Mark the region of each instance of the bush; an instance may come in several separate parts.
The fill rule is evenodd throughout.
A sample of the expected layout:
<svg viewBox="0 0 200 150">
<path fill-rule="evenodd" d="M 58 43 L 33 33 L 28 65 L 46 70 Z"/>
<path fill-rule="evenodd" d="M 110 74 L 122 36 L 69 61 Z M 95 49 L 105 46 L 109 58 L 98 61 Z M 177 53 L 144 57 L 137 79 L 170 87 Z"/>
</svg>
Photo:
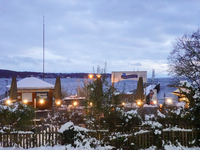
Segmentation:
<svg viewBox="0 0 200 150">
<path fill-rule="evenodd" d="M 59 131 L 60 132 L 61 132 L 63 137 L 62 144 L 63 145 L 67 145 L 69 144 L 73 147 L 80 147 L 88 145 L 90 145 L 90 147 L 95 148 L 99 145 L 100 145 L 100 142 L 94 138 L 91 138 L 87 132 L 86 133 L 87 129 L 80 127 L 76 126 L 71 122 L 67 122 L 67 123 L 63 125 Z"/>
<path fill-rule="evenodd" d="M 23 131 L 28 130 L 28 127 L 33 124 L 33 120 L 35 116 L 34 109 L 30 106 L 25 105 L 20 102 L 18 102 L 10 106 L 0 106 L 0 128 L 7 131 L 19 131 L 19 130 Z M 6 127 L 8 128 L 5 128 Z"/>
</svg>

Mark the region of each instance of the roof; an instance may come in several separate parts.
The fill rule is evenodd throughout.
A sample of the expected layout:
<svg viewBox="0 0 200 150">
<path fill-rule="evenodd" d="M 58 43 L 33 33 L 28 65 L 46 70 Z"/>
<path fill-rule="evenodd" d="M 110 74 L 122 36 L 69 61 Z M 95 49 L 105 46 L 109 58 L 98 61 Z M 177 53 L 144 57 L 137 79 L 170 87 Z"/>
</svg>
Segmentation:
<svg viewBox="0 0 200 150">
<path fill-rule="evenodd" d="M 35 77 L 28 77 L 26 78 L 25 78 L 17 82 L 17 89 L 54 89 L 54 85 L 46 82 L 42 80 Z M 10 88 L 10 85 L 8 85 L 7 88 Z"/>
<path fill-rule="evenodd" d="M 71 95 L 71 96 L 63 98 L 63 100 L 67 100 L 65 101 L 70 100 L 85 100 L 87 98 L 83 97 L 79 97 L 76 95 Z"/>
<path fill-rule="evenodd" d="M 185 95 L 182 93 L 186 92 L 184 93 L 189 93 L 189 89 L 183 88 L 179 89 L 177 89 L 171 93 L 178 96 Z"/>
<path fill-rule="evenodd" d="M 180 88 L 182 89 L 177 89 L 173 92 L 177 93 L 181 93 L 185 92 L 188 93 L 189 91 L 189 90 L 185 88 Z"/>
</svg>

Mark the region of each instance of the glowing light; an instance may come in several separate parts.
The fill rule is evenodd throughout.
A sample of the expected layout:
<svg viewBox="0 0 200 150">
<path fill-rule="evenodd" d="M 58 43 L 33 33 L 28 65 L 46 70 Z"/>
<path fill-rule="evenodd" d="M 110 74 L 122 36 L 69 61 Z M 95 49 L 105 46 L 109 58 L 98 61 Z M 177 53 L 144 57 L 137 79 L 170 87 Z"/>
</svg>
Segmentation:
<svg viewBox="0 0 200 150">
<path fill-rule="evenodd" d="M 137 101 L 137 103 L 135 103 L 139 106 L 142 106 L 143 102 L 142 104 L 142 101 Z"/>
<path fill-rule="evenodd" d="M 153 100 L 153 104 L 156 105 L 157 103 L 157 101 L 155 100 Z"/>
<path fill-rule="evenodd" d="M 94 103 L 90 102 L 90 106 L 94 105 L 92 104 Z"/>
<path fill-rule="evenodd" d="M 44 100 L 42 99 L 38 102 L 40 102 L 40 104 L 44 104 Z"/>
<path fill-rule="evenodd" d="M 125 104 L 125 102 L 122 102 L 123 107 Z"/>
<path fill-rule="evenodd" d="M 61 101 L 59 100 L 57 100 L 56 103 L 56 105 L 61 105 Z"/>
<path fill-rule="evenodd" d="M 96 78 L 101 78 L 101 75 L 99 74 L 95 75 L 98 77 Z"/>
<path fill-rule="evenodd" d="M 167 99 L 167 103 L 172 103 L 173 102 L 172 99 Z"/>
<path fill-rule="evenodd" d="M 8 106 L 11 102 L 12 101 L 8 99 L 7 101 L 6 99 L 6 103 Z"/>
<path fill-rule="evenodd" d="M 74 106 L 77 106 L 78 104 L 75 100 L 73 103 Z"/>
<path fill-rule="evenodd" d="M 26 99 L 22 101 L 24 102 L 22 103 L 27 104 L 28 102 L 28 100 Z"/>
<path fill-rule="evenodd" d="M 88 75 L 89 79 L 92 79 L 94 75 L 92 74 L 90 74 Z"/>
</svg>

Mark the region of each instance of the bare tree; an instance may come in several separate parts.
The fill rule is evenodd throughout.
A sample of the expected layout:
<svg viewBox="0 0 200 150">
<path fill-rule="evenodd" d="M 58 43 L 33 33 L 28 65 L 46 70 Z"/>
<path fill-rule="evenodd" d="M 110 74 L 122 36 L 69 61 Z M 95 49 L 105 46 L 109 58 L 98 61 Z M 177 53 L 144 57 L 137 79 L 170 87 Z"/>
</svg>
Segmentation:
<svg viewBox="0 0 200 150">
<path fill-rule="evenodd" d="M 172 52 L 170 54 L 168 58 L 169 70 L 169 74 L 174 75 L 180 77 L 186 77 L 193 81 L 191 85 L 186 85 L 185 83 L 182 87 L 186 88 L 190 92 L 183 92 L 184 95 L 188 98 L 189 102 L 189 107 L 188 111 L 189 111 L 187 118 L 191 121 L 188 123 L 193 125 L 195 130 L 197 131 L 196 139 L 196 143 L 199 147 L 200 145 L 200 140 L 199 142 L 200 136 L 200 127 L 199 129 L 200 123 L 200 93 L 200 84 L 199 80 L 200 72 L 200 29 L 196 30 L 198 31 L 191 33 L 193 34 L 186 34 L 181 37 L 177 39 L 173 46 L 174 48 Z"/>
<path fill-rule="evenodd" d="M 186 77 L 195 82 L 199 85 L 199 84 L 197 81 L 198 78 L 200 74 L 200 29 L 199 29 L 191 34 L 186 34 L 181 37 L 179 37 L 173 45 L 173 50 L 168 57 L 169 73 L 171 75 L 181 77 Z"/>
</svg>

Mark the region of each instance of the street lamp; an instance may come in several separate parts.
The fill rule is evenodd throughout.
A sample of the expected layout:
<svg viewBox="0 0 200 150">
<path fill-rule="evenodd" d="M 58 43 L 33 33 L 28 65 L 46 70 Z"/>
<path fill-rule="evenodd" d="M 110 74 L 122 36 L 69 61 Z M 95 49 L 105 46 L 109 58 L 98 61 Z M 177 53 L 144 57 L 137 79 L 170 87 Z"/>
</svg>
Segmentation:
<svg viewBox="0 0 200 150">
<path fill-rule="evenodd" d="M 89 79 L 93 79 L 94 77 L 94 75 L 93 74 L 89 74 L 88 77 Z M 96 74 L 96 78 L 101 78 L 101 74 Z"/>
<path fill-rule="evenodd" d="M 93 74 L 89 74 L 88 77 L 89 79 L 93 79 L 94 74 L 93 76 Z"/>
<path fill-rule="evenodd" d="M 96 75 L 97 78 L 101 78 L 101 75 L 99 74 Z"/>
<path fill-rule="evenodd" d="M 78 104 L 77 100 L 76 102 L 75 100 L 73 103 L 74 108 L 73 106 L 73 121 L 75 125 L 76 123 L 75 113 L 76 111 L 76 107 Z"/>
</svg>

